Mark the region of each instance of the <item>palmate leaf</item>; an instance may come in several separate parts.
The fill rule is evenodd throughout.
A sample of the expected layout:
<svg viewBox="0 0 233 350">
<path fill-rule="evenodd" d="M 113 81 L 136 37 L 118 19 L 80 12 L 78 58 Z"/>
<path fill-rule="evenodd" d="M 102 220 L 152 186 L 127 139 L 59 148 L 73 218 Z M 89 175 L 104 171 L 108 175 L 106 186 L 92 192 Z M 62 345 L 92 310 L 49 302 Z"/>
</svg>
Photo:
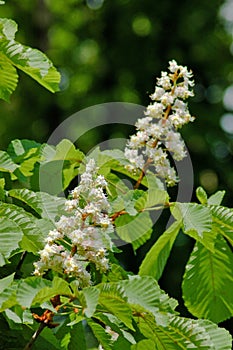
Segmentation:
<svg viewBox="0 0 233 350">
<path fill-rule="evenodd" d="M 17 139 L 11 141 L 7 149 L 7 152 L 15 164 L 19 165 L 15 172 L 14 170 L 14 174 L 23 185 L 29 185 L 29 177 L 33 175 L 36 164 L 40 162 L 42 158 L 41 151 L 42 145 L 34 141 L 25 139 L 21 140 Z"/>
<path fill-rule="evenodd" d="M 23 233 L 19 225 L 18 225 L 12 220 L 8 218 L 0 218 L 0 256 L 4 258 L 0 260 L 4 261 L 3 262 L 3 266 L 5 263 L 5 259 L 9 258 L 12 252 L 18 248 L 19 248 L 19 243 L 22 239 Z"/>
<path fill-rule="evenodd" d="M 9 308 L 16 304 L 16 289 L 17 285 L 14 281 L 14 279 L 15 273 L 12 274 L 7 276 L 7 277 L 0 279 L 0 312 L 4 311 L 4 310 Z"/>
<path fill-rule="evenodd" d="M 9 62 L 5 59 L 4 54 L 3 56 L 0 52 L 0 98 L 8 102 L 12 93 L 13 93 L 17 86 L 18 82 L 18 76 L 16 68 Z"/>
<path fill-rule="evenodd" d="M 135 216 L 131 216 L 127 214 L 122 215 L 118 217 L 115 221 L 116 231 L 119 237 L 124 241 L 128 243 L 132 243 L 137 241 L 136 249 L 137 247 L 138 249 L 138 243 L 143 244 L 150 236 L 152 232 L 152 229 L 151 229 L 153 225 L 152 221 L 148 212 L 141 212 Z"/>
<path fill-rule="evenodd" d="M 40 305 L 44 302 L 48 300 L 56 295 L 71 295 L 71 291 L 67 282 L 59 277 L 56 277 L 51 281 L 38 277 L 33 276 L 20 281 L 18 285 L 17 292 L 17 300 L 19 304 L 23 307 L 30 308 L 33 304 L 34 306 L 40 304 Z"/>
<path fill-rule="evenodd" d="M 62 213 L 64 213 L 65 198 L 58 197 L 49 195 L 49 194 L 41 192 L 34 192 L 30 190 L 26 189 L 14 189 L 7 192 L 11 197 L 16 198 L 21 201 L 25 203 L 30 207 L 38 214 L 43 218 L 48 218 L 54 220 L 57 216 L 61 216 Z"/>
<path fill-rule="evenodd" d="M 41 148 L 41 155 L 43 159 L 38 170 L 37 179 L 39 182 L 39 189 L 44 192 L 47 192 L 53 195 L 57 195 L 67 188 L 71 181 L 73 179 L 77 176 L 79 167 L 82 162 L 84 155 L 80 150 L 76 149 L 72 142 L 64 138 L 56 147 L 54 147 L 47 145 L 43 145 Z"/>
<path fill-rule="evenodd" d="M 211 210 L 213 218 L 214 225 L 214 229 L 228 240 L 233 247 L 233 209 L 220 206 L 211 206 Z"/>
<path fill-rule="evenodd" d="M 151 339 L 155 345 L 155 349 L 162 350 L 183 350 L 187 349 L 210 350 L 231 350 L 231 338 L 229 334 L 226 330 L 219 328 L 214 324 L 208 321 L 202 320 L 195 320 L 183 318 L 175 315 L 170 316 L 170 320 L 169 325 L 164 327 L 157 325 L 152 316 L 148 315 L 148 316 L 135 320 L 137 323 L 140 330 L 145 337 Z M 222 345 L 219 344 L 221 340 Z"/>
<path fill-rule="evenodd" d="M 132 312 L 130 308 L 127 303 L 127 298 L 122 287 L 116 283 L 108 283 L 106 284 L 102 284 L 98 285 L 98 288 L 100 288 L 99 300 L 99 304 L 106 309 L 106 312 L 110 312 L 114 315 L 126 325 L 129 329 L 134 330 L 132 323 Z"/>
<path fill-rule="evenodd" d="M 0 62 L 0 75 L 1 79 L 0 88 L 0 95 L 4 100 L 8 101 L 11 94 L 17 86 L 18 76 L 16 69 L 17 68 L 23 71 L 47 89 L 52 92 L 58 91 L 59 89 L 58 85 L 60 81 L 60 75 L 46 55 L 40 51 L 23 45 L 14 40 L 17 29 L 17 25 L 12 19 L 0 18 L 0 49 L 1 53 Z"/>
<path fill-rule="evenodd" d="M 21 229 L 23 233 L 22 239 L 20 243 L 20 247 L 24 250 L 37 254 L 39 249 L 42 249 L 44 245 L 44 239 L 47 234 L 40 229 L 40 220 L 35 218 L 32 214 L 26 212 L 24 209 L 12 204 L 0 203 L 0 217 L 7 218 L 15 222 Z M 46 227 L 49 225 L 46 223 Z M 45 223 L 43 221 L 43 226 Z"/>
<path fill-rule="evenodd" d="M 0 151 L 0 171 L 13 173 L 18 167 L 18 165 L 14 163 L 8 154 L 4 151 Z"/>
<path fill-rule="evenodd" d="M 180 222 L 176 221 L 163 233 L 148 252 L 145 257 L 140 266 L 139 271 L 139 275 L 143 276 L 148 275 L 153 276 L 157 281 L 161 277 L 168 258 L 175 240 L 180 230 L 181 226 Z"/>
<path fill-rule="evenodd" d="M 178 220 L 182 222 L 182 228 L 183 232 L 196 240 L 200 242 L 209 250 L 214 251 L 214 246 L 216 233 L 212 229 L 212 217 L 211 212 L 209 208 L 203 205 L 194 203 L 176 203 L 171 208 L 172 215 Z"/>
<path fill-rule="evenodd" d="M 201 318 L 205 318 L 217 323 L 225 320 L 229 318 L 233 315 L 233 255 L 226 241 L 219 235 L 217 238 L 215 248 L 215 252 L 211 252 L 198 242 L 197 242 L 186 266 L 182 287 L 185 304 L 190 312 L 195 316 Z"/>
<path fill-rule="evenodd" d="M 174 310 L 178 304 L 176 300 L 172 298 L 169 298 L 165 292 L 161 290 L 156 280 L 149 276 L 130 276 L 128 280 L 119 281 L 119 285 L 121 285 L 128 300 L 128 303 L 135 306 L 137 305 L 143 308 L 148 311 L 156 314 L 159 310 L 165 312 L 174 313 Z"/>
<path fill-rule="evenodd" d="M 8 146 L 7 151 L 8 154 L 10 155 L 11 159 L 17 163 L 21 163 L 21 160 L 26 158 L 25 157 L 25 156 L 28 152 L 29 151 L 40 148 L 41 144 L 35 141 L 26 139 L 18 140 L 20 139 L 14 139 L 16 140 L 12 140 Z"/>
<path fill-rule="evenodd" d="M 111 335 L 108 333 L 106 331 L 102 326 L 90 320 L 88 320 L 88 324 L 91 328 L 96 338 L 103 347 L 103 349 L 108 350 L 112 350 L 113 348 L 113 344 L 111 340 Z"/>
<path fill-rule="evenodd" d="M 212 195 L 208 198 L 208 205 L 219 205 L 221 204 L 223 199 L 226 192 L 227 191 L 218 191 Z"/>
<path fill-rule="evenodd" d="M 86 287 L 88 288 L 84 288 L 79 294 L 78 297 L 83 307 L 83 311 L 88 318 L 92 317 L 95 312 L 98 301 L 100 291 L 97 288 L 93 287 Z"/>
<path fill-rule="evenodd" d="M 154 341 L 153 341 L 149 339 L 145 339 L 138 342 L 138 343 L 132 346 L 131 345 L 131 350 L 157 350 L 157 346 L 156 348 L 155 345 Z"/>
</svg>

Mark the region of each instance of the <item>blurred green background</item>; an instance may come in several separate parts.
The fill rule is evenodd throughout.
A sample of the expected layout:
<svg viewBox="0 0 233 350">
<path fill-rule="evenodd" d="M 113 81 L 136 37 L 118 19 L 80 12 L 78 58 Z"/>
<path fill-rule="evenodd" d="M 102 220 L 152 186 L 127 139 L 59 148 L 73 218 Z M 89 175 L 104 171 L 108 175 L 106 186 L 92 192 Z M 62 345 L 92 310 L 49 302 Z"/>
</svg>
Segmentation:
<svg viewBox="0 0 233 350">
<path fill-rule="evenodd" d="M 20 83 L 9 104 L 1 101 L 0 132 L 0 147 L 4 150 L 13 138 L 25 138 L 34 139 L 39 142 L 45 142 L 54 129 L 64 120 L 74 113 L 87 107 L 106 102 L 128 102 L 145 105 L 150 102 L 149 94 L 153 92 L 156 79 L 161 70 L 166 70 L 169 60 L 174 59 L 192 69 L 195 77 L 195 97 L 189 101 L 191 113 L 197 117 L 195 122 L 184 127 L 182 133 L 191 155 L 195 177 L 195 187 L 202 185 L 210 195 L 218 189 L 228 190 L 223 203 L 232 207 L 233 189 L 233 34 L 233 0 L 224 1 L 218 0 L 207 1 L 169 0 L 158 1 L 152 0 L 65 0 L 8 0 L 5 5 L 0 7 L 0 16 L 14 19 L 19 25 L 19 31 L 16 37 L 18 41 L 44 51 L 62 74 L 61 91 L 53 95 L 45 90 L 26 75 L 20 73 Z M 180 298 L 179 283 L 193 242 L 182 235 L 176 244 L 161 283 L 172 296 Z M 111 128 L 97 130 L 78 145 L 83 151 L 87 151 L 107 136 L 111 138 Z M 132 253 L 125 248 L 121 259 L 128 268 L 136 271 L 140 258 L 150 246 L 146 246 L 139 253 L 139 261 L 126 258 Z M 160 227 L 166 218 L 162 217 Z M 155 234 L 154 241 L 161 232 Z M 133 267 L 129 261 L 133 261 Z"/>
</svg>

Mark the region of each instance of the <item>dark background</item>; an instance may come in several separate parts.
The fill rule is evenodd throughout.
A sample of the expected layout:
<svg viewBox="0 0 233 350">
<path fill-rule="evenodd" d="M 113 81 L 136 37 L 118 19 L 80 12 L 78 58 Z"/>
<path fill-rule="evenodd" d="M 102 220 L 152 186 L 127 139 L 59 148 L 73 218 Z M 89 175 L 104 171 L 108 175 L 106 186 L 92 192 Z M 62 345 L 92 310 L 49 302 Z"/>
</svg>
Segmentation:
<svg viewBox="0 0 233 350">
<path fill-rule="evenodd" d="M 230 87 L 233 86 L 233 47 L 231 34 L 233 26 L 233 6 L 231 1 L 226 2 L 217 0 L 208 1 L 168 0 L 161 1 L 149 0 L 89 0 L 85 1 L 73 0 L 22 0 L 9 0 L 6 5 L 0 7 L 0 16 L 14 19 L 20 25 L 16 39 L 23 43 L 43 50 L 62 74 L 61 91 L 55 94 L 49 93 L 26 75 L 20 72 L 20 83 L 12 97 L 10 104 L 1 101 L 0 130 L 0 149 L 5 149 L 11 140 L 17 138 L 27 138 L 42 142 L 46 142 L 53 130 L 64 120 L 74 113 L 87 107 L 106 102 L 128 102 L 145 105 L 150 102 L 149 94 L 153 92 L 156 79 L 161 70 L 166 70 L 169 60 L 174 59 L 193 70 L 195 78 L 195 97 L 190 100 L 190 112 L 196 116 L 196 121 L 184 127 L 182 133 L 192 158 L 195 180 L 195 187 L 202 185 L 210 195 L 218 189 L 225 189 L 227 193 L 223 204 L 232 207 L 233 187 L 233 93 Z M 193 242 L 184 236 L 180 236 L 176 243 L 160 284 L 170 295 L 180 299 L 181 293 L 179 288 L 185 264 L 188 258 Z M 111 135 L 114 131 L 109 126 L 95 131 L 76 145 L 86 151 Z M 133 254 L 127 246 L 121 258 L 127 268 L 136 272 L 141 259 L 150 244 L 139 251 L 138 259 L 132 259 Z M 160 219 L 152 241 L 161 234 L 167 218 L 165 213 Z M 118 134 L 126 137 L 124 129 L 119 127 Z M 187 310 L 181 308 L 183 314 L 187 315 Z M 230 330 L 230 322 L 226 325 Z"/>
</svg>

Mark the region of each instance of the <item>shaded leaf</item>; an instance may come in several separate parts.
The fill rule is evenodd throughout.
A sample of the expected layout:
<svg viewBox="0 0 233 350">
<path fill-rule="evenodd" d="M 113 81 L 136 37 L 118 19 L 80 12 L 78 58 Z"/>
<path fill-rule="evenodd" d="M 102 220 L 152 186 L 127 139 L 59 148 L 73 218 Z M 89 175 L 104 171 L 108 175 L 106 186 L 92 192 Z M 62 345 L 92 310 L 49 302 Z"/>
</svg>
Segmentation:
<svg viewBox="0 0 233 350">
<path fill-rule="evenodd" d="M 21 248 L 29 252 L 38 253 L 38 250 L 43 248 L 44 244 L 44 240 L 45 236 L 39 228 L 39 220 L 35 218 L 32 214 L 26 212 L 24 209 L 12 204 L 0 203 L 0 217 L 6 217 L 14 221 L 21 229 L 24 234 L 20 243 Z"/>
<path fill-rule="evenodd" d="M 106 350 L 112 350 L 113 348 L 112 346 L 111 335 L 105 331 L 105 329 L 100 325 L 90 320 L 88 320 L 88 324 L 91 328 L 96 338 L 103 347 Z"/>
<path fill-rule="evenodd" d="M 23 233 L 20 227 L 12 220 L 8 218 L 0 218 L 0 252 L 5 258 L 9 258 L 12 252 L 18 248 L 19 248 L 19 243 L 22 239 Z"/>
<path fill-rule="evenodd" d="M 141 239 L 141 243 L 143 244 L 149 236 L 148 234 L 147 234 L 149 230 L 151 235 L 152 231 L 151 229 L 153 225 L 152 221 L 148 212 L 144 212 L 140 213 L 135 216 L 131 216 L 127 214 L 119 216 L 115 221 L 116 231 L 120 238 L 126 242 L 131 243 L 139 239 Z M 145 239 L 141 238 L 145 237 Z"/>
<path fill-rule="evenodd" d="M 60 216 L 64 211 L 64 205 L 66 200 L 65 198 L 61 198 L 49 195 L 49 194 L 41 192 L 34 192 L 30 190 L 26 189 L 13 189 L 8 192 L 10 196 L 22 201 L 32 208 L 35 212 L 39 214 L 42 218 L 47 218 L 47 217 L 53 220 L 58 216 Z"/>
</svg>

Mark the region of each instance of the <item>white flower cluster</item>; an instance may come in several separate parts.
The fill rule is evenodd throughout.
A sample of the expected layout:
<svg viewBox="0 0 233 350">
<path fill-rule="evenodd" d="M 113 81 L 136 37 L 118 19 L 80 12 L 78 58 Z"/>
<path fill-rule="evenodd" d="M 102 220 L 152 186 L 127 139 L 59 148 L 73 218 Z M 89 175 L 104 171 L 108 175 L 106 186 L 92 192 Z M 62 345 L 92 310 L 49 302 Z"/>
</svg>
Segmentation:
<svg viewBox="0 0 233 350">
<path fill-rule="evenodd" d="M 71 198 L 66 201 L 66 206 L 67 216 L 63 215 L 56 224 L 56 228 L 48 233 L 44 249 L 40 251 L 40 260 L 34 264 L 35 268 L 34 275 L 41 275 L 46 271 L 51 269 L 60 273 L 64 273 L 71 277 L 75 277 L 79 283 L 80 287 L 84 287 L 91 284 L 91 276 L 89 271 L 87 271 L 87 267 L 90 263 L 94 264 L 97 270 L 104 272 L 108 269 L 109 265 L 107 255 L 107 251 L 111 249 L 111 241 L 108 234 L 114 230 L 110 219 L 107 213 L 110 208 L 104 189 L 106 185 L 106 181 L 102 175 L 97 175 L 97 168 L 94 160 L 92 159 L 87 163 L 85 171 L 81 176 L 80 183 L 71 193 Z"/>
<path fill-rule="evenodd" d="M 180 134 L 177 130 L 185 124 L 195 119 L 190 115 L 187 104 L 185 101 L 189 96 L 193 96 L 192 88 L 194 84 L 192 77 L 192 72 L 185 67 L 178 65 L 175 60 L 169 61 L 169 73 L 163 71 L 160 78 L 157 79 L 157 84 L 155 88 L 155 92 L 150 96 L 153 103 L 148 106 L 145 112 L 145 117 L 138 119 L 136 125 L 137 133 L 131 136 L 125 149 L 125 155 L 129 162 L 127 169 L 136 173 L 139 169 L 144 172 L 146 168 L 149 164 L 154 166 L 157 176 L 164 178 L 168 186 L 173 186 L 178 180 L 175 169 L 172 167 L 168 158 L 170 152 L 174 160 L 181 161 L 186 155 L 185 146 Z"/>
</svg>

